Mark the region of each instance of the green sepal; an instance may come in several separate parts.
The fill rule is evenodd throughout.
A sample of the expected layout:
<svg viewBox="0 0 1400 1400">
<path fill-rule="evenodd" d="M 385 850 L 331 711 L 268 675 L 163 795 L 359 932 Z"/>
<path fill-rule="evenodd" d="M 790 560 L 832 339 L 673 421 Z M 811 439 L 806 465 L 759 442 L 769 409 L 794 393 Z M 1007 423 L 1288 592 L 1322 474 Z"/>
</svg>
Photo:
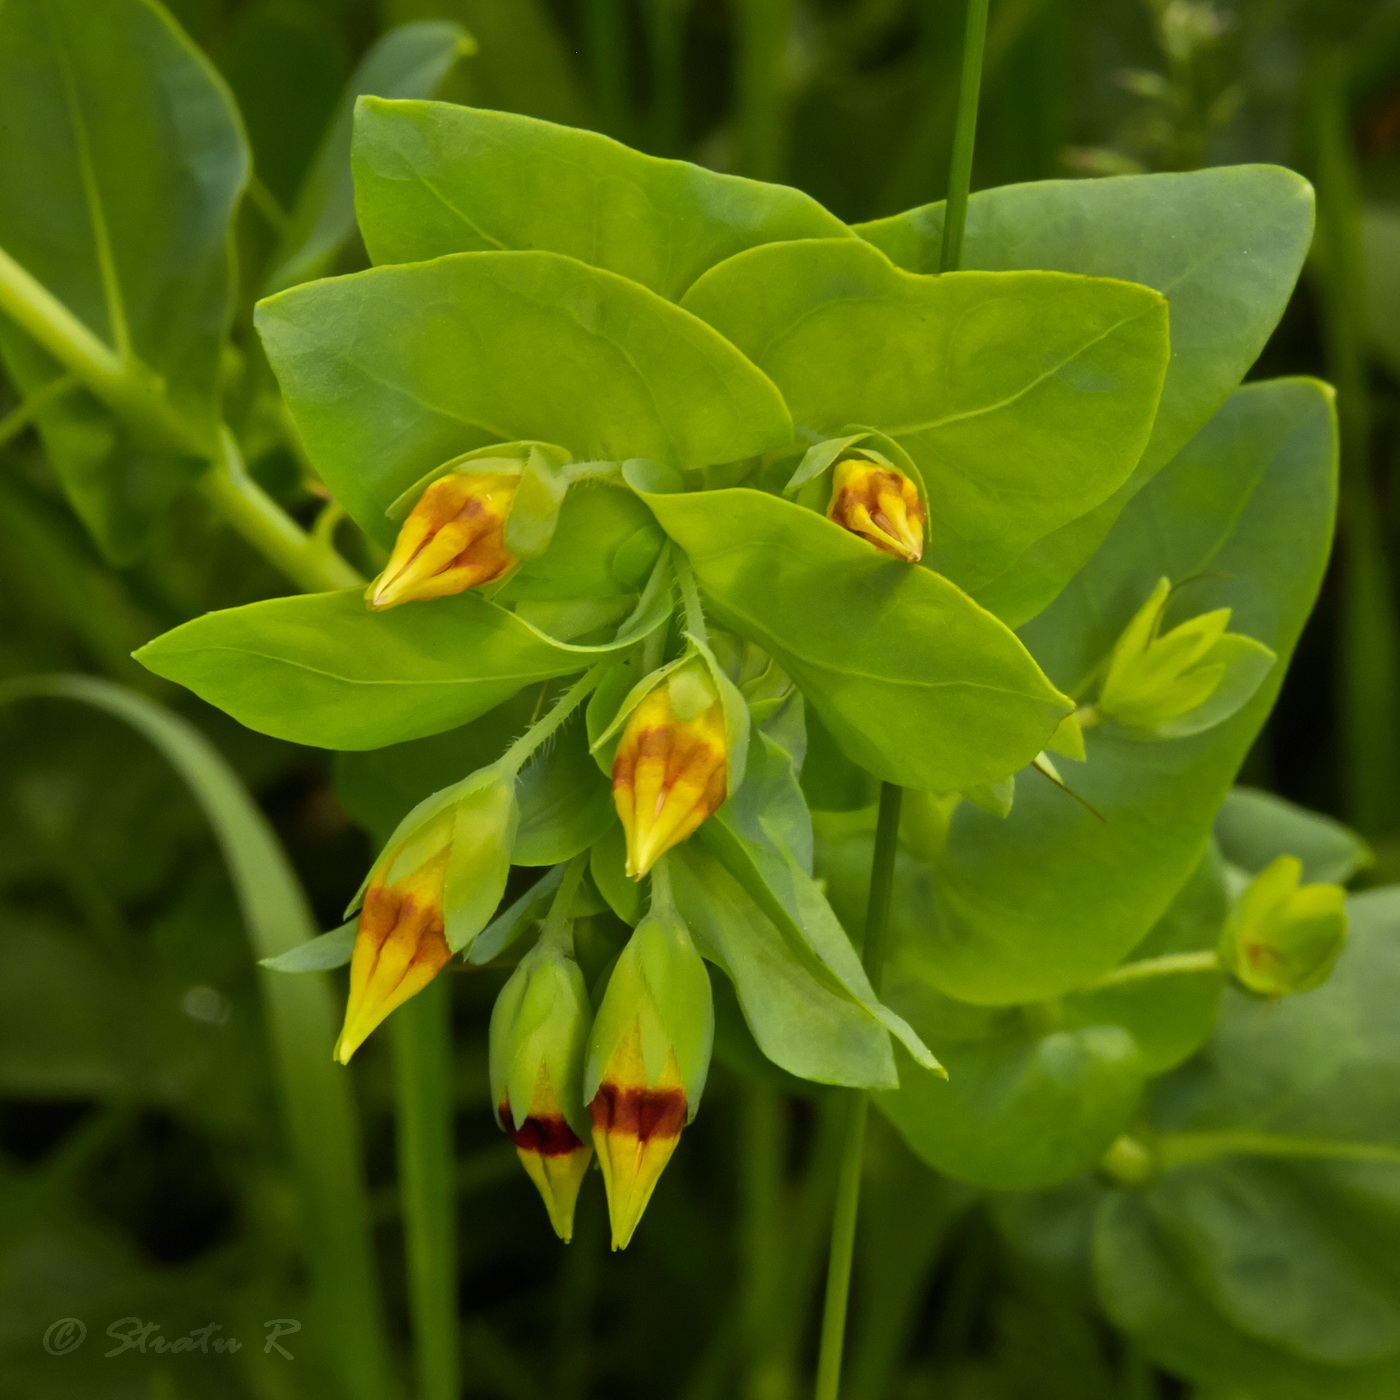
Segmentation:
<svg viewBox="0 0 1400 1400">
<path fill-rule="evenodd" d="M 519 1128 L 527 1118 L 542 1069 L 546 1072 L 565 1119 L 579 1138 L 587 1142 L 591 1133 L 580 1087 L 592 1013 L 584 978 L 571 951 L 557 939 L 544 937 L 521 960 L 499 994 L 492 1012 L 489 1033 L 489 1068 L 493 1111 L 508 1098 L 514 1127 Z"/>
<path fill-rule="evenodd" d="M 353 919 L 338 928 L 308 940 L 279 955 L 259 960 L 259 965 L 278 972 L 297 973 L 330 970 L 346 965 L 351 960 L 358 931 L 358 919 Z"/>
<path fill-rule="evenodd" d="M 1011 812 L 1015 794 L 1015 777 L 1012 775 L 995 783 L 981 785 L 970 789 L 961 794 L 963 798 L 977 808 L 994 816 L 1004 818 Z"/>
<path fill-rule="evenodd" d="M 1277 659 L 1275 652 L 1254 638 L 1226 631 L 1232 611 L 1227 607 L 1200 614 L 1163 634 L 1159 629 L 1173 590 L 1168 579 L 1162 578 L 1120 636 L 1108 658 L 1097 709 L 1132 731 L 1159 739 L 1182 738 L 1208 730 L 1236 713 L 1254 694 Z"/>
<path fill-rule="evenodd" d="M 1293 855 L 1280 855 L 1250 882 L 1239 897 L 1223 928 L 1219 948 L 1221 963 L 1246 990 L 1265 997 L 1277 997 L 1312 990 L 1326 982 L 1347 939 L 1348 923 L 1344 890 L 1338 885 L 1326 883 L 1301 884 L 1302 862 Z"/>
<path fill-rule="evenodd" d="M 635 1025 L 639 1032 L 643 1064 L 648 1086 L 656 1086 L 673 1054 L 687 1103 L 687 1122 L 694 1119 L 705 1084 L 713 1046 L 714 1016 L 710 977 L 683 921 L 675 911 L 654 901 L 614 964 L 589 1038 L 581 1102 L 588 1103 L 596 1095 L 611 1057 Z"/>
</svg>

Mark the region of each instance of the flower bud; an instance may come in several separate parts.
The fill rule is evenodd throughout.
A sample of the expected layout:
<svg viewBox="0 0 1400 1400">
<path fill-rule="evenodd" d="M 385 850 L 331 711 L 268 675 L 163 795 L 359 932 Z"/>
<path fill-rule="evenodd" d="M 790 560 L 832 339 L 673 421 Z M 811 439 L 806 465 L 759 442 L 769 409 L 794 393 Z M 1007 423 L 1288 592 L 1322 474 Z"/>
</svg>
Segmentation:
<svg viewBox="0 0 1400 1400">
<path fill-rule="evenodd" d="M 501 1125 L 511 1137 L 522 1165 L 539 1191 L 557 1235 L 567 1243 L 571 1238 L 577 1197 L 593 1151 L 588 1142 L 588 1116 L 583 1107 L 582 1080 L 590 1011 L 582 973 L 566 949 L 546 935 L 521 961 L 497 999 L 490 1024 L 490 1079 Z"/>
<path fill-rule="evenodd" d="M 827 512 L 828 518 L 889 554 L 910 563 L 918 562 L 923 554 L 926 511 L 915 483 L 895 467 L 857 458 L 846 458 L 836 463 L 833 473 L 833 488 Z"/>
<path fill-rule="evenodd" d="M 517 563 L 505 545 L 505 528 L 521 479 L 516 473 L 453 471 L 428 484 L 404 521 L 387 566 L 365 592 L 372 610 L 383 610 L 406 602 L 446 597 L 496 580 Z"/>
<path fill-rule="evenodd" d="M 400 824 L 366 879 L 351 967 L 349 1000 L 334 1057 L 344 1064 L 386 1016 L 429 983 L 455 952 L 462 952 L 486 925 L 500 901 L 509 871 L 509 857 L 518 818 L 513 776 L 489 767 L 421 802 Z"/>
<path fill-rule="evenodd" d="M 1121 635 L 1109 658 L 1096 710 L 1103 715 L 1159 738 L 1178 738 L 1201 732 L 1235 714 L 1253 695 L 1276 659 L 1273 650 L 1252 638 L 1227 631 L 1232 609 L 1224 608 L 1199 615 L 1159 636 L 1161 624 L 1171 593 L 1171 583 L 1164 577 Z"/>
<path fill-rule="evenodd" d="M 593 1127 L 593 1138 L 607 1191 L 614 1249 L 626 1248 L 686 1124 L 694 1117 L 704 1085 L 713 1041 L 713 1003 L 708 975 L 685 927 L 672 911 L 649 913 L 637 927 L 614 967 L 589 1039 L 584 1088 Z"/>
<path fill-rule="evenodd" d="M 724 802 L 727 790 L 729 746 L 724 707 L 715 681 L 703 659 L 696 656 L 668 672 L 631 712 L 616 751 L 612 772 L 614 803 L 626 836 L 628 874 L 637 880 L 646 874 L 664 852 L 685 839 Z"/>
<path fill-rule="evenodd" d="M 1265 868 L 1243 891 L 1223 928 L 1219 950 L 1221 963 L 1245 989 L 1262 996 L 1275 997 L 1311 990 L 1325 982 L 1347 938 L 1348 926 L 1344 889 L 1334 884 L 1300 884 L 1303 864 L 1295 856 L 1281 855 Z"/>
</svg>

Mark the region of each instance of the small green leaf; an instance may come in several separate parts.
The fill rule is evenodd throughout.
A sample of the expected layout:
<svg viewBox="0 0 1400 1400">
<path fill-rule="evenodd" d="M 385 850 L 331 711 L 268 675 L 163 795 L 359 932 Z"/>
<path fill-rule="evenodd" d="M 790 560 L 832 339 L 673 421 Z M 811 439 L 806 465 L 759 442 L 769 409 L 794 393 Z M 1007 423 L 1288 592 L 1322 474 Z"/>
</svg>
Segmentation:
<svg viewBox="0 0 1400 1400">
<path fill-rule="evenodd" d="M 279 972 L 296 973 L 328 970 L 347 965 L 353 954 L 358 928 L 358 920 L 354 919 L 334 930 L 315 937 L 279 955 L 260 959 L 260 965 Z"/>
<path fill-rule="evenodd" d="M 1227 861 L 1251 874 L 1258 874 L 1280 854 L 1296 855 L 1302 863 L 1305 880 L 1343 884 L 1374 861 L 1374 854 L 1361 837 L 1332 818 L 1304 809 L 1275 795 L 1248 787 L 1233 788 L 1215 820 L 1215 833 Z"/>
<path fill-rule="evenodd" d="M 720 174 L 688 163 L 647 156 L 593 132 L 558 126 L 505 111 L 487 111 L 441 103 L 364 99 L 357 110 L 354 151 L 357 212 L 374 263 L 418 262 L 454 252 L 546 248 L 629 278 L 675 301 L 703 271 L 732 254 L 756 244 L 792 239 L 851 237 L 844 225 L 801 191 Z"/>
</svg>

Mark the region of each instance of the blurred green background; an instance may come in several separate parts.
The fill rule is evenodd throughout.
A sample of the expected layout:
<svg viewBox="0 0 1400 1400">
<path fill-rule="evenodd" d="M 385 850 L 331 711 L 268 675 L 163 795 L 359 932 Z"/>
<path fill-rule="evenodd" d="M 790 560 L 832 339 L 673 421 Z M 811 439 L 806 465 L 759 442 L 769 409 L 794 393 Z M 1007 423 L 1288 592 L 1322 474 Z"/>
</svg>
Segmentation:
<svg viewBox="0 0 1400 1400">
<path fill-rule="evenodd" d="M 249 945 L 220 858 L 198 811 L 158 755 L 117 721 L 66 704 L 26 701 L 0 717 L 0 1397 L 311 1397 L 330 1393 L 312 1336 L 294 1363 L 262 1348 L 264 1321 L 299 1315 L 304 1226 L 281 1139 Z M 1376 882 L 1400 878 L 1400 608 L 1389 553 L 1400 532 L 1396 479 L 1400 393 L 1400 4 L 1348 0 L 994 0 L 974 186 L 1252 161 L 1291 164 L 1319 186 L 1319 239 L 1304 282 L 1255 373 L 1323 375 L 1342 388 L 1344 498 L 1338 556 L 1276 713 L 1247 766 L 1246 780 L 1350 821 L 1377 845 Z M 871 218 L 943 196 L 963 6 L 941 0 L 179 0 L 170 8 L 231 84 L 247 124 L 258 179 L 239 219 L 244 355 L 257 363 L 246 314 L 355 63 L 385 28 L 414 19 L 454 19 L 478 41 L 444 79 L 439 96 L 602 130 L 648 151 L 803 187 L 847 220 Z M 721 1056 L 709 1098 L 628 1253 L 607 1255 L 602 1192 L 586 1191 L 574 1246 L 560 1248 L 488 1105 L 484 1024 L 504 972 L 485 968 L 452 979 L 465 1393 L 519 1400 L 589 1396 L 784 1399 L 809 1348 L 834 1129 L 816 1088 L 752 1077 Z M 287 590 L 196 498 L 184 501 L 144 561 L 120 570 L 101 562 L 28 431 L 0 443 L 0 676 L 82 670 L 134 687 L 190 716 L 229 758 L 278 828 L 326 929 L 336 925 L 372 850 L 335 795 L 331 755 L 258 737 L 145 673 L 128 656 L 144 640 L 198 613 Z M 1171 1396 L 1178 1387 L 1125 1361 L 1108 1329 L 1070 1298 L 1051 1296 L 1002 1246 L 987 1209 L 915 1163 L 882 1122 L 876 1131 L 858 1273 L 850 1398 Z M 408 1348 L 389 1056 L 381 1035 L 355 1061 L 390 1326 Z M 257 478 L 307 524 L 319 505 L 276 422 L 256 432 L 264 403 L 249 391 L 242 424 Z M 155 1320 L 168 1340 L 215 1320 L 245 1348 L 219 1360 L 138 1349 L 104 1360 L 109 1320 Z M 62 1359 L 38 1345 L 51 1322 L 82 1317 L 97 1337 Z"/>
</svg>

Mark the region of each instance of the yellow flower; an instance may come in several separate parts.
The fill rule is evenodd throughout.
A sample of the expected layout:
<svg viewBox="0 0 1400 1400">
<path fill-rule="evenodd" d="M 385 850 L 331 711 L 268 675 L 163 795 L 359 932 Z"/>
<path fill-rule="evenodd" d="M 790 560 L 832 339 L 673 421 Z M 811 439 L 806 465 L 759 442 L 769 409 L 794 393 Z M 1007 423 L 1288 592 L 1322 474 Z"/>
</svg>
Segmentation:
<svg viewBox="0 0 1400 1400">
<path fill-rule="evenodd" d="M 697 658 L 672 672 L 641 700 L 629 717 L 617 749 L 612 772 L 614 803 L 626 835 L 628 875 L 639 880 L 663 853 L 688 837 L 722 804 L 726 795 L 728 747 L 724 709 L 717 690 L 702 661 Z"/>
<path fill-rule="evenodd" d="M 405 602 L 446 597 L 496 580 L 517 563 L 504 544 L 504 530 L 521 480 L 518 474 L 479 472 L 452 472 L 429 484 L 404 521 L 387 566 L 365 592 L 371 610 L 383 610 Z"/>
<path fill-rule="evenodd" d="M 919 561 L 923 552 L 926 511 L 913 481 L 896 469 L 867 460 L 848 458 L 836 463 L 833 474 L 833 489 L 827 512 L 828 518 L 894 557 L 912 563 Z"/>
<path fill-rule="evenodd" d="M 508 1095 L 499 1104 L 499 1121 L 516 1146 L 518 1158 L 539 1191 L 557 1235 L 566 1243 L 571 1240 L 577 1197 L 594 1150 L 577 1136 L 566 1117 L 545 1063 L 541 1061 L 537 1081 L 526 1116 L 517 1128 Z"/>
<path fill-rule="evenodd" d="M 442 847 L 393 884 L 372 883 L 365 894 L 350 971 L 350 991 L 343 1027 L 335 1049 L 335 1058 L 345 1065 L 364 1040 L 391 1012 L 427 986 L 452 957 L 444 936 L 443 888 L 450 849 L 450 826 L 445 826 Z"/>
<path fill-rule="evenodd" d="M 614 1250 L 627 1247 L 665 1167 L 671 1158 L 688 1117 L 688 1104 L 674 1052 L 669 1054 L 658 1081 L 649 1085 L 642 1053 L 640 1024 L 635 1021 L 607 1060 L 600 1085 L 589 1106 L 593 1127 L 593 1140 L 604 1179 L 612 1224 L 612 1246 Z"/>
</svg>

